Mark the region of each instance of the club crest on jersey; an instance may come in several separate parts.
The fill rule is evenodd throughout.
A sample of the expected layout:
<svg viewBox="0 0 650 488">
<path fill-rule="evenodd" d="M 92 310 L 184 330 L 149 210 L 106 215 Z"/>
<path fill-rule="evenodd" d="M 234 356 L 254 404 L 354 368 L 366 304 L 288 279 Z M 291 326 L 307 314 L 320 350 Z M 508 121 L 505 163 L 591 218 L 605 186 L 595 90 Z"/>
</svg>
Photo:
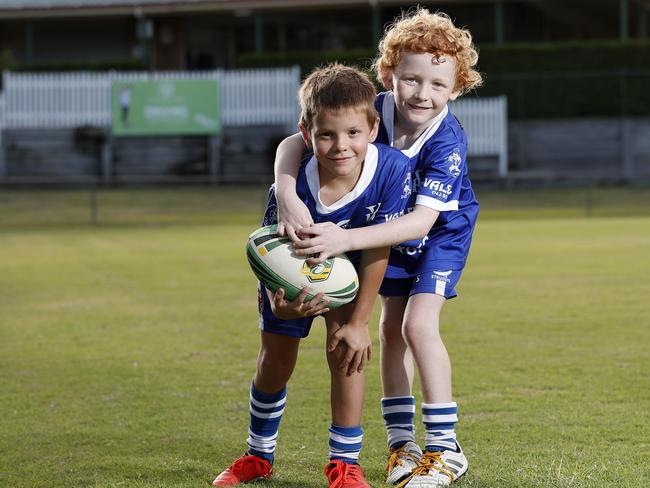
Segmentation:
<svg viewBox="0 0 650 488">
<path fill-rule="evenodd" d="M 301 270 L 301 273 L 307 276 L 308 279 L 311 283 L 324 281 L 328 279 L 331 273 L 333 266 L 334 261 L 334 257 L 330 257 L 323 262 L 315 265 L 311 266 L 305 261 Z"/>
<path fill-rule="evenodd" d="M 405 199 L 411 196 L 412 190 L 411 175 L 409 172 L 405 178 L 401 199 Z"/>
<path fill-rule="evenodd" d="M 460 168 L 462 160 L 458 149 L 456 149 L 448 156 L 447 160 L 449 163 L 449 172 L 453 177 L 457 177 L 462 173 Z"/>
</svg>

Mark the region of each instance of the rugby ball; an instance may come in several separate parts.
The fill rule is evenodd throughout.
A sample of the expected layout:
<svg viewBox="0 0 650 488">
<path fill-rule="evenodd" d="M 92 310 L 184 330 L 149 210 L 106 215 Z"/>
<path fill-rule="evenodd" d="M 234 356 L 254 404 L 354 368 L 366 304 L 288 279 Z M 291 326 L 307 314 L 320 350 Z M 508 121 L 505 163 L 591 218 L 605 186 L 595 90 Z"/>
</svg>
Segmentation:
<svg viewBox="0 0 650 488">
<path fill-rule="evenodd" d="M 357 273 L 351 261 L 343 254 L 328 258 L 325 262 L 310 266 L 306 261 L 306 257 L 296 255 L 291 240 L 287 237 L 277 235 L 277 225 L 271 225 L 260 228 L 250 235 L 247 245 L 247 258 L 254 273 L 260 282 L 268 289 L 275 293 L 279 287 L 285 289 L 285 299 L 292 302 L 304 287 L 309 287 L 309 292 L 305 301 L 311 300 L 317 293 L 322 292 L 329 302 L 328 308 L 334 309 L 352 301 L 358 292 L 359 284 Z"/>
</svg>

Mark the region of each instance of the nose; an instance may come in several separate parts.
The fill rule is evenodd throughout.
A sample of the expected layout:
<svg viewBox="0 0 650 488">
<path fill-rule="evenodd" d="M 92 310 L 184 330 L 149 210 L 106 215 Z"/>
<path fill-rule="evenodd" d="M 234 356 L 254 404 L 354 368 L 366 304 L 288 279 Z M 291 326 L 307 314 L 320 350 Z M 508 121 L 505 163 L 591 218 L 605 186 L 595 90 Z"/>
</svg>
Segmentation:
<svg viewBox="0 0 650 488">
<path fill-rule="evenodd" d="M 334 146 L 336 151 L 338 152 L 342 152 L 346 150 L 348 146 L 348 141 L 346 137 L 337 137 L 335 141 L 335 145 Z"/>
<path fill-rule="evenodd" d="M 425 100 L 427 97 L 426 93 L 426 89 L 424 85 L 420 84 L 415 91 L 414 96 L 419 100 Z"/>
</svg>

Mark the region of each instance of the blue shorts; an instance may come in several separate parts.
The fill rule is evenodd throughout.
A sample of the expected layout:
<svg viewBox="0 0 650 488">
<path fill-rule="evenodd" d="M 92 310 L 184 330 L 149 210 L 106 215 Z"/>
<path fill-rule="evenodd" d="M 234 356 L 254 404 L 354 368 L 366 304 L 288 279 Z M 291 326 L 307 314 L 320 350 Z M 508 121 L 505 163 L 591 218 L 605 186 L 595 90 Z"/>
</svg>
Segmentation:
<svg viewBox="0 0 650 488">
<path fill-rule="evenodd" d="M 262 331 L 288 336 L 300 338 L 304 338 L 308 336 L 313 321 L 315 317 L 314 316 L 290 320 L 282 320 L 276 317 L 273 313 L 266 289 L 261 284 L 258 289 L 259 323 L 259 327 Z"/>
<path fill-rule="evenodd" d="M 427 293 L 440 295 L 448 299 L 457 297 L 456 286 L 464 270 L 460 270 L 433 270 L 421 273 L 413 277 L 393 279 L 394 278 L 385 278 L 380 286 L 379 294 L 383 296 L 410 296 L 420 293 Z"/>
</svg>

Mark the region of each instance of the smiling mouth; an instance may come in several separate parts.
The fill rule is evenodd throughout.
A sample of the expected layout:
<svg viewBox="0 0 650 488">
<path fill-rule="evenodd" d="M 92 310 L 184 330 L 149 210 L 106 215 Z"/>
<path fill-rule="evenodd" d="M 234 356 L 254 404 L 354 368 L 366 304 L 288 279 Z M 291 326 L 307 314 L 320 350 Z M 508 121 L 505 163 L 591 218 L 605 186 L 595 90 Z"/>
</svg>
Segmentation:
<svg viewBox="0 0 650 488">
<path fill-rule="evenodd" d="M 409 107 L 414 110 L 419 111 L 423 111 L 428 110 L 432 107 L 423 107 L 410 104 L 409 103 Z"/>
<path fill-rule="evenodd" d="M 330 158 L 333 162 L 341 164 L 342 163 L 344 163 L 352 159 L 352 156 L 348 156 L 350 157 L 331 158 Z"/>
</svg>

